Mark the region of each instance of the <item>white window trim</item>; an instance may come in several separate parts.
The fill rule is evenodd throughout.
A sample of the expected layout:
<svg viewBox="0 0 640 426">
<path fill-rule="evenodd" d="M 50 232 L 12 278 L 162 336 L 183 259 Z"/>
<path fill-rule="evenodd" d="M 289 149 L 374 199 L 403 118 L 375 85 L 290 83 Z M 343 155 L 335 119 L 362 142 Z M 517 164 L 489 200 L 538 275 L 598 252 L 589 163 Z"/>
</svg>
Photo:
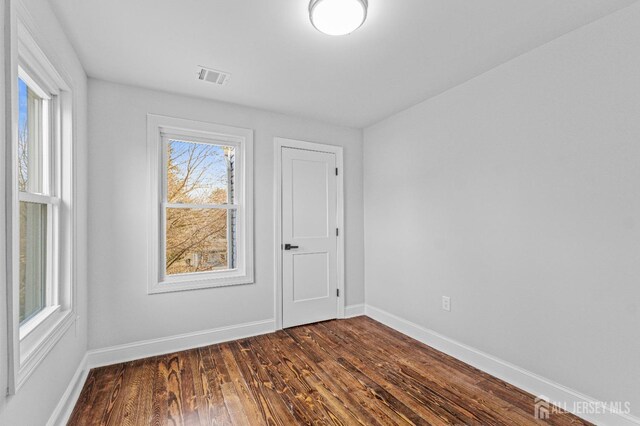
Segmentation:
<svg viewBox="0 0 640 426">
<path fill-rule="evenodd" d="M 17 7 L 9 9 L 9 55 L 8 60 L 10 67 L 9 89 L 7 93 L 11 107 L 6 112 L 9 125 L 7 129 L 7 166 L 9 170 L 7 186 L 10 190 L 7 196 L 7 252 L 8 288 L 7 297 L 9 373 L 7 383 L 7 394 L 14 394 L 18 391 L 75 321 L 76 317 L 75 304 L 75 203 L 75 179 L 73 166 L 59 174 L 59 179 L 53 183 L 53 196 L 19 192 L 17 178 L 18 112 L 14 105 L 17 101 L 17 84 L 20 68 L 24 69 L 40 88 L 56 96 L 58 108 L 51 111 L 60 126 L 51 130 L 56 133 L 56 142 L 61 144 L 53 150 L 54 157 L 50 159 L 56 168 L 64 164 L 75 164 L 75 141 L 72 81 L 62 68 L 54 66 L 35 39 L 41 40 L 30 16 L 19 2 Z M 53 225 L 53 220 L 60 222 L 51 228 L 56 234 L 49 241 L 62 246 L 48 249 L 53 255 L 48 260 L 48 279 L 57 281 L 46 286 L 55 286 L 56 292 L 47 292 L 48 306 L 20 327 L 19 317 L 19 200 L 46 203 L 49 207 L 49 226 Z"/>
<path fill-rule="evenodd" d="M 164 293 L 254 283 L 253 214 L 253 130 L 151 114 L 147 114 L 147 139 L 149 182 L 148 272 L 147 294 Z M 241 172 L 236 181 L 236 191 L 238 223 L 237 236 L 237 246 L 239 263 L 236 269 L 232 270 L 173 275 L 165 278 L 164 257 L 164 234 L 162 229 L 164 213 L 166 206 L 163 202 L 163 196 L 165 183 L 163 135 L 210 143 L 214 142 L 235 147 L 237 159 Z M 225 205 L 212 205 L 208 207 L 230 208 Z"/>
</svg>

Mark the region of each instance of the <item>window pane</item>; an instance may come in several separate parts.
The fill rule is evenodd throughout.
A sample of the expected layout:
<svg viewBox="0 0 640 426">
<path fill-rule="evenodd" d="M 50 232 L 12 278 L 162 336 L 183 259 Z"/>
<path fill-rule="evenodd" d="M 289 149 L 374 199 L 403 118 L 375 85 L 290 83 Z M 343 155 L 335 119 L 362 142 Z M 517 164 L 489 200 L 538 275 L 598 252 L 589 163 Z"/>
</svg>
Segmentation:
<svg viewBox="0 0 640 426">
<path fill-rule="evenodd" d="M 19 78 L 18 85 L 19 118 L 18 123 L 18 182 L 20 191 L 39 193 L 44 193 L 44 137 L 46 128 L 43 117 L 46 104 L 45 100 L 38 96 L 23 80 Z"/>
<path fill-rule="evenodd" d="M 168 208 L 166 212 L 166 275 L 234 269 L 236 252 L 235 243 L 235 209 L 202 209 Z"/>
<path fill-rule="evenodd" d="M 46 303 L 46 268 L 47 204 L 20 202 L 20 231 L 19 244 L 20 248 L 19 269 L 19 319 L 21 324 L 43 309 Z"/>
<path fill-rule="evenodd" d="M 167 202 L 172 203 L 201 204 L 222 204 L 233 203 L 233 194 L 235 163 L 235 147 L 174 140 L 170 140 L 168 144 L 167 160 Z"/>
</svg>

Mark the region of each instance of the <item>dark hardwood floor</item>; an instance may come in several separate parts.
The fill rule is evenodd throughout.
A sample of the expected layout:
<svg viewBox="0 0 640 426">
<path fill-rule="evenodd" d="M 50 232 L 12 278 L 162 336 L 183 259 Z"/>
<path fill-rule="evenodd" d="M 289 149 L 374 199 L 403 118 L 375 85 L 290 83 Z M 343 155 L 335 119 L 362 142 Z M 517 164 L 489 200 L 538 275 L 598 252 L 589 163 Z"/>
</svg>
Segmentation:
<svg viewBox="0 0 640 426">
<path fill-rule="evenodd" d="M 366 317 L 296 327 L 270 334 L 91 370 L 70 420 L 69 425 L 211 425 L 222 424 L 247 425 L 336 424 L 341 425 L 416 424 L 494 425 L 565 424 L 589 424 L 569 414 L 552 414 L 547 422 L 534 419 L 534 396 L 405 336 Z"/>
</svg>

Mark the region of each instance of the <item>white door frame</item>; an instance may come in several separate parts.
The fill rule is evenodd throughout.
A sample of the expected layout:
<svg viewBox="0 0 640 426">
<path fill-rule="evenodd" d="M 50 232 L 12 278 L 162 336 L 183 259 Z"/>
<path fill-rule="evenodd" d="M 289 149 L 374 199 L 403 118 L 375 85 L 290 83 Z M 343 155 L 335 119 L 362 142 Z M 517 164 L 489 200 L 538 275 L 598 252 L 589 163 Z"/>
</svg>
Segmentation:
<svg viewBox="0 0 640 426">
<path fill-rule="evenodd" d="M 279 330 L 283 328 L 282 295 L 283 291 L 282 268 L 282 196 L 281 192 L 282 176 L 282 148 L 289 148 L 323 152 L 335 154 L 338 171 L 337 182 L 337 226 L 339 230 L 337 238 L 337 286 L 339 293 L 337 300 L 337 318 L 344 318 L 345 312 L 345 281 L 344 277 L 345 253 L 344 237 L 345 233 L 344 216 L 344 183 L 343 148 L 339 146 L 308 142 L 297 140 L 274 137 L 274 183 L 275 191 L 274 212 L 275 222 L 274 226 L 275 256 L 275 274 L 274 278 L 275 288 L 275 298 L 274 302 L 276 329 Z"/>
</svg>

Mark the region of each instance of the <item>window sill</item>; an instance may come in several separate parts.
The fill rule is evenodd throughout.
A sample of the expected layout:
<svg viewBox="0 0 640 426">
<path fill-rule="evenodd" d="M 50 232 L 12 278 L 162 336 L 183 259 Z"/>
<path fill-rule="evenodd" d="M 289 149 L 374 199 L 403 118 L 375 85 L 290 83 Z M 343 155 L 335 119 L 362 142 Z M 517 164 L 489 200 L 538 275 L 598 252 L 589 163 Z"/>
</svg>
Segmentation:
<svg viewBox="0 0 640 426">
<path fill-rule="evenodd" d="M 40 313 L 25 325 L 20 328 L 20 364 L 16 379 L 16 390 L 20 388 L 61 338 L 75 321 L 73 310 L 61 310 L 59 305 L 47 309 Z"/>
<path fill-rule="evenodd" d="M 254 282 L 252 275 L 236 271 L 226 271 L 221 273 L 204 274 L 200 277 L 196 277 L 192 275 L 181 275 L 169 277 L 164 281 L 156 283 L 151 282 L 148 290 L 148 294 L 156 294 L 212 288 L 241 285 L 250 284 Z"/>
<path fill-rule="evenodd" d="M 21 342 L 23 341 L 33 334 L 37 334 L 34 332 L 40 329 L 40 325 L 48 320 L 51 315 L 53 315 L 60 310 L 60 305 L 45 308 L 28 320 L 25 324 L 20 326 L 19 333 L 19 338 Z"/>
</svg>

